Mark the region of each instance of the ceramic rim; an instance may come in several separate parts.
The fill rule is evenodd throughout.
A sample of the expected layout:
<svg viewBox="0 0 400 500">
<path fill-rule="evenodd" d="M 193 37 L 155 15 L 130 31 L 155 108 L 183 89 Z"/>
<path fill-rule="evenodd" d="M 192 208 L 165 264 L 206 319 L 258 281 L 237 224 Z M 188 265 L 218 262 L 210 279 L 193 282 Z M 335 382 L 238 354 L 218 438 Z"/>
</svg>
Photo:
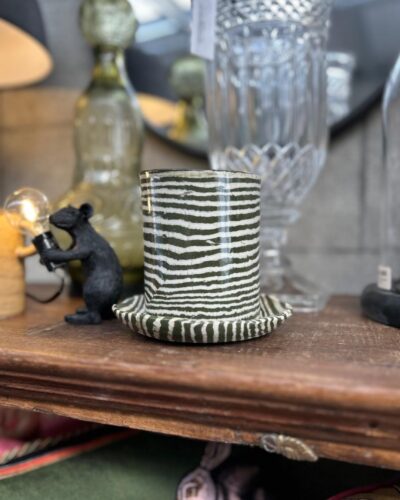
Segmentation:
<svg viewBox="0 0 400 500">
<path fill-rule="evenodd" d="M 288 304 L 280 302 L 275 296 L 260 296 L 261 311 L 260 317 L 253 320 L 238 320 L 234 321 L 214 320 L 192 320 L 183 318 L 160 316 L 153 315 L 146 312 L 144 295 L 138 295 L 129 298 L 120 303 L 113 306 L 113 310 L 117 318 L 125 325 L 135 332 L 148 337 L 163 341 L 183 343 L 212 344 L 245 341 L 266 335 L 273 331 L 292 315 L 292 308 Z"/>
</svg>

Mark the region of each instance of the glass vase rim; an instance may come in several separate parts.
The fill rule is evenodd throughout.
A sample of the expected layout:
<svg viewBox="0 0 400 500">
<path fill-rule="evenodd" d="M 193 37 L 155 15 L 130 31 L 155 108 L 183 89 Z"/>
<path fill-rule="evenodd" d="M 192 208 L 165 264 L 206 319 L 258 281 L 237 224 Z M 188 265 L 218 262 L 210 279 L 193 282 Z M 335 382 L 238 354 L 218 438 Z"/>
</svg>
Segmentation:
<svg viewBox="0 0 400 500">
<path fill-rule="evenodd" d="M 292 12 L 284 11 L 285 17 L 280 17 L 279 12 L 272 9 L 268 12 L 268 18 L 263 19 L 266 13 L 259 13 L 261 16 L 261 20 L 267 20 L 273 22 L 278 22 L 301 25 L 305 28 L 317 29 L 321 28 L 328 27 L 334 0 L 312 0 L 311 4 L 314 8 L 316 4 L 320 4 L 322 9 L 319 13 L 313 13 L 312 9 L 308 12 L 301 11 L 301 15 L 293 8 Z M 272 0 L 240 0 L 235 3 L 230 3 L 233 1 L 225 2 L 225 0 L 218 5 L 217 24 L 219 30 L 222 22 L 222 17 L 232 11 L 239 10 L 244 7 L 255 5 L 263 2 L 268 9 L 272 4 L 277 3 L 282 3 L 282 1 Z M 310 3 L 310 0 L 300 0 L 300 3 Z M 283 3 L 290 4 L 290 1 L 284 0 Z M 253 23 L 255 20 L 251 20 Z M 243 23 L 237 23 L 240 25 Z"/>
</svg>

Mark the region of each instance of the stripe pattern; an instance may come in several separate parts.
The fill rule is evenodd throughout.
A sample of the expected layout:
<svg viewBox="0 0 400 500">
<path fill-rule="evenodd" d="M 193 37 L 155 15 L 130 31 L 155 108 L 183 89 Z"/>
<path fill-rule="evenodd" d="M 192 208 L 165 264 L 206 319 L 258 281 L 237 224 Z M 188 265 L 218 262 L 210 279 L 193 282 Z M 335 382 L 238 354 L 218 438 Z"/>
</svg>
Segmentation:
<svg viewBox="0 0 400 500">
<path fill-rule="evenodd" d="M 127 299 L 119 304 L 113 306 L 113 310 L 118 319 L 133 331 L 147 337 L 153 338 L 158 340 L 179 343 L 209 344 L 235 342 L 248 340 L 260 337 L 270 333 L 292 315 L 292 308 L 287 304 L 281 303 L 278 299 L 272 296 L 260 296 L 260 315 L 257 319 L 228 321 L 224 320 L 195 320 L 151 314 L 147 311 L 144 295 L 138 295 Z"/>
<path fill-rule="evenodd" d="M 251 320 L 260 316 L 259 250 L 260 200 L 260 178 L 255 175 L 238 172 L 218 172 L 209 171 L 148 171 L 141 175 L 142 198 L 144 221 L 145 263 L 145 301 L 147 314 L 169 317 L 224 321 Z"/>
</svg>

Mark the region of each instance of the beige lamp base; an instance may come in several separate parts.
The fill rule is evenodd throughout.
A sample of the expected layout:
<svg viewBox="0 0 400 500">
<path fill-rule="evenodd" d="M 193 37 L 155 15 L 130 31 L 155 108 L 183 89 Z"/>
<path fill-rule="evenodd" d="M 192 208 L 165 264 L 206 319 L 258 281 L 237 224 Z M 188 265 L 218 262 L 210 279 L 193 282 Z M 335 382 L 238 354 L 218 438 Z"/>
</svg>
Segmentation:
<svg viewBox="0 0 400 500">
<path fill-rule="evenodd" d="M 34 248 L 23 246 L 23 238 L 19 231 L 9 224 L 4 212 L 0 211 L 0 309 L 0 319 L 20 314 L 25 310 L 25 276 L 24 263 L 22 257 L 34 254 Z"/>
<path fill-rule="evenodd" d="M 0 319 L 20 314 L 25 310 L 25 284 L 24 265 L 22 260 L 14 256 L 0 256 Z"/>
</svg>

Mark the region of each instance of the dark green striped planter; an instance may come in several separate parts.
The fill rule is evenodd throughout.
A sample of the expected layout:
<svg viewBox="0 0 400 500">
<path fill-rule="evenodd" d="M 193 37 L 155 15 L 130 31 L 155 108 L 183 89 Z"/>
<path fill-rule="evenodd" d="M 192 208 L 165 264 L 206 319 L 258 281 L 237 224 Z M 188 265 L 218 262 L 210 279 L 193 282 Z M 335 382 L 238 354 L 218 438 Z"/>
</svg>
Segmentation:
<svg viewBox="0 0 400 500">
<path fill-rule="evenodd" d="M 144 172 L 141 177 L 143 215 L 144 219 L 145 283 L 146 310 L 151 314 L 194 319 L 252 319 L 260 315 L 259 256 L 260 192 L 260 180 L 258 176 L 241 173 L 206 171 L 178 171 Z"/>
<path fill-rule="evenodd" d="M 116 315 L 135 331 L 163 340 L 201 343 L 238 341 L 258 337 L 271 331 L 290 315 L 290 310 L 273 299 L 260 298 L 259 269 L 260 189 L 260 178 L 255 175 L 238 172 L 207 171 L 148 171 L 141 175 L 142 200 L 144 227 L 145 295 L 115 307 Z"/>
<path fill-rule="evenodd" d="M 250 320 L 238 320 L 234 321 L 190 319 L 174 318 L 149 314 L 146 310 L 144 294 L 130 298 L 119 304 L 114 306 L 113 309 L 118 319 L 136 333 L 159 340 L 180 343 L 195 343 L 202 344 L 235 342 L 253 339 L 269 334 L 291 316 L 291 308 L 287 304 L 283 304 L 276 298 L 269 296 L 260 297 L 260 305 L 261 311 L 258 318 Z"/>
</svg>

